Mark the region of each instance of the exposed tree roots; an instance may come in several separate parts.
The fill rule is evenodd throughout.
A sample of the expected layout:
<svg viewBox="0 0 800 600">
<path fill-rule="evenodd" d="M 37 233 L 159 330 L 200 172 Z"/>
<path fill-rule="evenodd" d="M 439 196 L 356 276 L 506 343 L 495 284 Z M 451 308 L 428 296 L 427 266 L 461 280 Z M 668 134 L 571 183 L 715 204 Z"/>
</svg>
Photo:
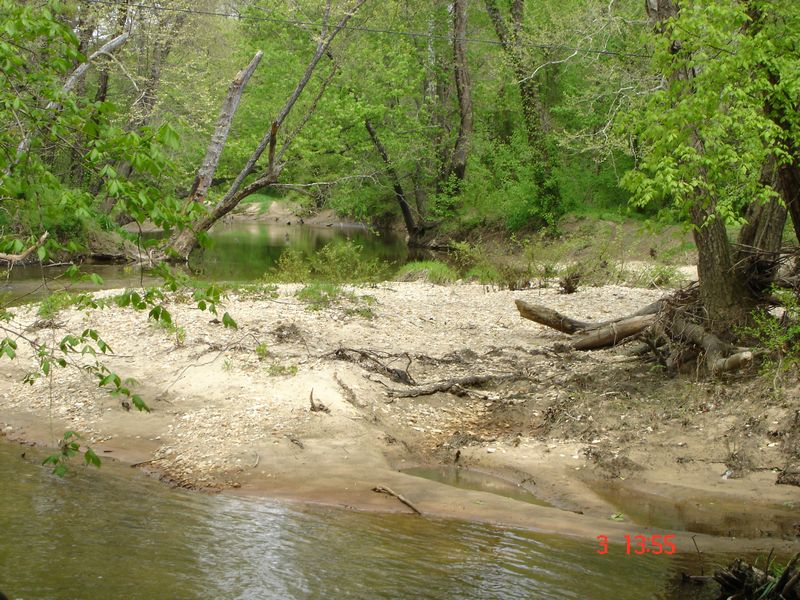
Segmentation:
<svg viewBox="0 0 800 600">
<path fill-rule="evenodd" d="M 494 383 L 510 381 L 521 379 L 528 379 L 524 375 L 516 374 L 507 374 L 503 375 L 475 375 L 445 380 L 426 385 L 415 386 L 407 390 L 390 389 L 388 393 L 390 397 L 398 398 L 421 397 L 419 396 L 431 395 L 442 392 L 448 392 L 458 396 L 464 396 L 469 394 L 468 386 L 477 386 L 479 387 L 488 383 Z"/>
<path fill-rule="evenodd" d="M 515 302 L 522 317 L 574 336 L 567 348 L 582 351 L 613 347 L 636 338 L 643 342 L 635 347 L 633 353 L 640 356 L 651 355 L 660 363 L 672 371 L 688 368 L 705 371 L 713 375 L 742 370 L 752 365 L 761 352 L 735 346 L 702 326 L 705 320 L 696 285 L 692 285 L 657 301 L 632 314 L 611 321 L 591 323 L 570 318 L 544 306 L 530 304 L 519 299 Z"/>
<path fill-rule="evenodd" d="M 721 586 L 720 598 L 780 600 L 800 600 L 800 571 L 798 565 L 800 554 L 796 554 L 778 576 L 769 573 L 771 564 L 766 572 L 741 560 L 736 560 L 726 569 L 717 571 L 712 578 Z"/>
</svg>

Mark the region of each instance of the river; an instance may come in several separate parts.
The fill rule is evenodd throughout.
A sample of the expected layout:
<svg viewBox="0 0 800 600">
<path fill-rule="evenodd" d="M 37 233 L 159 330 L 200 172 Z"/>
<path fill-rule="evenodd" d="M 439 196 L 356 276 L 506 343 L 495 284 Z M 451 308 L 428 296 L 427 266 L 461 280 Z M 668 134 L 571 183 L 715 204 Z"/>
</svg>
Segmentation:
<svg viewBox="0 0 800 600">
<path fill-rule="evenodd" d="M 275 263 L 287 247 L 309 255 L 333 240 L 352 240 L 360 245 L 365 259 L 377 259 L 400 265 L 406 258 L 408 251 L 404 241 L 390 232 L 375 232 L 359 227 L 316 227 L 304 225 L 283 225 L 261 222 L 234 221 L 229 223 L 218 223 L 209 236 L 209 245 L 194 252 L 190 258 L 188 270 L 198 280 L 214 282 L 247 282 L 257 280 Z M 43 297 L 53 291 L 68 288 L 72 290 L 92 290 L 157 285 L 160 281 L 138 266 L 123 264 L 87 264 L 82 266 L 83 271 L 97 274 L 103 278 L 102 286 L 86 281 L 73 281 L 63 276 L 67 265 L 58 265 L 44 268 L 37 264 L 13 268 L 0 282 L 1 303 L 7 306 Z"/>
<path fill-rule="evenodd" d="M 681 570 L 696 570 L 692 556 L 626 556 L 621 546 L 601 557 L 592 543 L 473 523 L 431 519 L 402 514 L 376 514 L 224 494 L 208 495 L 169 487 L 134 470 L 106 460 L 100 470 L 78 467 L 61 480 L 39 465 L 40 455 L 26 447 L 0 442 L 0 589 L 12 599 L 223 598 L 503 598 L 624 600 L 701 598 L 692 589 L 680 587 Z"/>
<path fill-rule="evenodd" d="M 696 589 L 681 587 L 681 571 L 698 572 L 695 555 L 626 556 L 620 545 L 605 555 L 597 555 L 595 543 L 474 523 L 424 518 L 401 514 L 379 514 L 226 494 L 210 495 L 172 488 L 107 459 L 100 470 L 78 467 L 61 480 L 40 465 L 40 452 L 0 440 L 0 589 L 12 599 L 221 598 L 508 598 L 617 600 L 651 598 L 670 600 L 702 597 Z M 259 278 L 287 246 L 311 252 L 334 238 L 349 237 L 362 243 L 368 256 L 400 263 L 406 255 L 401 241 L 361 230 L 235 223 L 216 229 L 212 246 L 193 258 L 193 271 L 204 280 L 246 281 Z M 3 290 L 13 298 L 30 300 L 60 286 L 59 268 L 29 267 L 12 271 Z M 90 267 L 104 277 L 103 287 L 135 286 L 150 280 L 145 272 L 119 264 Z"/>
</svg>

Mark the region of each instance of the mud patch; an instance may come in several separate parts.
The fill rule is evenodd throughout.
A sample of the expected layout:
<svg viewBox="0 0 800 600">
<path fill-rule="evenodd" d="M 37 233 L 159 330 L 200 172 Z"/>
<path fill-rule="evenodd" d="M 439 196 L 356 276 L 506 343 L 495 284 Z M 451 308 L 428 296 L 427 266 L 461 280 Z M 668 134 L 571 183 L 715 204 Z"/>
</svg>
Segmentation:
<svg viewBox="0 0 800 600">
<path fill-rule="evenodd" d="M 598 495 L 616 508 L 626 517 L 638 525 L 656 527 L 665 529 L 739 538 L 754 538 L 773 537 L 793 541 L 800 540 L 800 497 L 796 503 L 786 501 L 781 507 L 751 502 L 747 504 L 722 496 L 709 494 L 681 493 L 678 487 L 670 489 L 671 497 L 648 492 L 635 485 L 628 485 L 624 482 L 614 481 L 596 481 L 591 486 Z"/>
<path fill-rule="evenodd" d="M 401 470 L 402 473 L 426 479 L 462 489 L 486 492 L 527 503 L 548 507 L 553 506 L 539 498 L 523 486 L 502 478 L 477 471 L 451 466 L 434 466 L 432 467 L 415 467 Z"/>
</svg>

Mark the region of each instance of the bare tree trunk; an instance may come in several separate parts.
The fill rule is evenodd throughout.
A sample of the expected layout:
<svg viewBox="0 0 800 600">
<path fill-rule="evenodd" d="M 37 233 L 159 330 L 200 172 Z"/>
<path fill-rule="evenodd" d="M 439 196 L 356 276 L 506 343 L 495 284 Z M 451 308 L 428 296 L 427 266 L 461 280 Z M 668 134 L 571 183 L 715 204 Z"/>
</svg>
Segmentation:
<svg viewBox="0 0 800 600">
<path fill-rule="evenodd" d="M 388 155 L 377 134 L 377 133 L 369 119 L 365 119 L 365 126 L 376 149 L 387 167 L 387 170 L 392 182 L 394 192 L 402 213 L 405 225 L 411 242 L 415 241 L 419 234 L 419 229 L 414 220 L 409 203 L 407 201 L 398 175 L 392 164 Z"/>
<path fill-rule="evenodd" d="M 450 172 L 454 174 L 460 182 L 465 178 L 468 159 L 470 139 L 473 128 L 471 85 L 468 67 L 466 43 L 467 11 L 468 0 L 454 0 L 453 7 L 453 42 L 455 81 L 459 105 L 460 123 L 458 135 L 453 153 Z"/>
<path fill-rule="evenodd" d="M 98 65 L 99 74 L 97 88 L 95 95 L 95 102 L 105 102 L 107 98 L 110 73 L 108 66 L 108 59 L 103 66 Z M 120 8 L 115 31 L 116 35 L 120 34 L 124 31 L 127 21 L 129 13 L 129 0 L 125 0 L 124 7 Z"/>
<path fill-rule="evenodd" d="M 176 233 L 167 244 L 167 251 L 171 260 L 187 260 L 190 252 L 198 243 L 198 234 L 208 231 L 214 223 L 234 209 L 242 199 L 277 182 L 282 166 L 275 163 L 274 156 L 277 132 L 290 113 L 309 81 L 320 59 L 327 54 L 334 39 L 350 19 L 367 0 L 356 0 L 352 8 L 347 11 L 336 26 L 329 31 L 331 2 L 327 1 L 321 33 L 316 50 L 295 88 L 270 128 L 259 143 L 223 198 L 213 207 L 209 213 L 194 223 L 190 227 Z M 242 188 L 244 181 L 254 171 L 256 164 L 268 147 L 270 148 L 269 161 L 265 171 L 251 183 Z M 285 145 L 280 152 L 281 157 L 286 149 Z"/>
<path fill-rule="evenodd" d="M 548 160 L 547 151 L 544 145 L 542 117 L 543 110 L 539 93 L 534 80 L 530 77 L 525 65 L 521 50 L 518 46 L 518 37 L 521 30 L 524 13 L 524 5 L 522 0 L 514 0 L 511 9 L 511 14 L 513 31 L 509 31 L 506 21 L 497 5 L 496 0 L 484 0 L 488 14 L 505 53 L 511 63 L 512 69 L 517 80 L 522 104 L 523 114 L 530 144 L 540 152 L 542 161 Z"/>
<path fill-rule="evenodd" d="M 228 94 L 221 108 L 217 125 L 210 142 L 202 164 L 193 183 L 189 196 L 188 203 L 195 202 L 202 202 L 205 198 L 210 187 L 230 130 L 233 118 L 239 105 L 244 88 L 263 57 L 263 52 L 259 50 L 245 69 L 239 72 L 230 85 Z"/>
</svg>

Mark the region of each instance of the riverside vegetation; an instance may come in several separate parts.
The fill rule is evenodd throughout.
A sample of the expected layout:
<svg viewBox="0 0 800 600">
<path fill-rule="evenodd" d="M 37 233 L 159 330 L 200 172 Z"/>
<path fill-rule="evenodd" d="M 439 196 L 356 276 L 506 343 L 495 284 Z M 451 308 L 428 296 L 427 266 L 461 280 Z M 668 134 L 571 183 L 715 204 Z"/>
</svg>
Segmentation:
<svg viewBox="0 0 800 600">
<path fill-rule="evenodd" d="M 221 355 L 245 351 L 272 380 L 303 378 L 303 360 L 348 363 L 374 377 L 367 394 L 409 398 L 452 396 L 472 399 L 466 420 L 477 423 L 481 403 L 502 407 L 502 418 L 489 420 L 491 432 L 449 428 L 418 406 L 427 437 L 415 444 L 407 428 L 384 432 L 427 455 L 505 440 L 505 429 L 524 440 L 558 430 L 559 439 L 590 444 L 584 455 L 609 477 L 628 477 L 636 460 L 619 453 L 630 433 L 610 424 L 611 415 L 653 430 L 660 417 L 694 427 L 705 409 L 723 411 L 711 429 L 728 441 L 723 462 L 732 477 L 767 473 L 783 485 L 800 481 L 797 390 L 800 203 L 800 49 L 800 12 L 786 0 L 651 0 L 540 2 L 482 0 L 422 3 L 333 0 L 325 2 L 172 2 L 150 5 L 118 1 L 1 0 L 0 60 L 5 78 L 0 94 L 0 258 L 12 270 L 19 264 L 49 265 L 69 263 L 63 277 L 97 283 L 99 277 L 77 266 L 86 258 L 133 261 L 164 281 L 161 286 L 96 295 L 70 292 L 48 296 L 36 309 L 2 306 L 0 354 L 36 394 L 62 398 L 86 374 L 121 407 L 146 412 L 171 389 L 149 389 L 144 364 L 127 374 L 115 357 L 147 354 L 131 338 L 109 340 L 109 325 L 132 309 L 157 327 L 147 335 L 178 352 L 217 347 Z M 257 285 L 197 281 L 180 269 L 219 221 L 274 205 L 291 206 L 294 223 L 324 211 L 377 228 L 399 228 L 420 259 L 401 266 L 366 258 L 354 244 L 335 243 L 309 255 L 287 250 Z M 163 471 L 194 486 L 227 485 L 230 454 L 217 462 L 185 448 L 184 458 Z M 454 333 L 461 325 L 450 304 L 467 314 L 469 301 L 516 332 L 533 326 L 545 349 L 474 320 L 481 351 Z M 69 427 L 48 463 L 61 475 L 74 455 L 99 465 L 95 442 L 103 435 Z M 304 310 L 298 324 L 277 317 L 268 342 L 242 326 L 249 302 Z M 636 366 L 625 374 L 667 391 L 664 399 L 616 388 L 601 371 L 629 350 Z M 545 357 L 574 376 L 536 402 L 532 372 L 509 367 Z M 351 325 L 367 340 L 396 317 L 397 338 L 379 348 L 328 344 Z M 431 322 L 447 322 L 454 341 L 447 345 L 424 323 L 413 337 L 398 314 L 429 310 Z M 380 406 L 348 393 L 335 368 L 326 382 L 380 427 Z M 198 338 L 188 306 L 238 340 Z M 539 323 L 510 322 L 476 291 L 505 301 Z M 610 398 L 602 424 L 586 425 L 593 393 Z M 717 397 L 756 398 L 740 420 Z M 322 327 L 330 338 L 313 354 L 303 327 Z M 241 376 L 241 357 L 230 355 L 219 362 L 228 377 Z M 583 354 L 586 339 L 610 331 L 597 354 Z M 567 331 L 572 338 L 550 339 L 540 324 Z M 391 302 L 391 280 L 413 306 Z M 613 315 L 601 303 L 618 296 L 625 299 Z M 586 322 L 551 312 L 561 304 Z M 464 368 L 454 377 L 443 377 L 446 364 Z M 646 308 L 628 302 L 630 285 Z M 631 222 L 649 232 L 634 240 Z M 599 309 L 587 308 L 585 294 L 594 295 Z M 673 240 L 658 232 L 666 227 L 679 232 Z M 288 344 L 288 356 L 275 350 L 275 342 Z M 442 352 L 424 351 L 425 338 Z M 434 309 L 420 290 L 441 302 Z M 198 477 L 187 466 L 194 455 Z"/>
</svg>

